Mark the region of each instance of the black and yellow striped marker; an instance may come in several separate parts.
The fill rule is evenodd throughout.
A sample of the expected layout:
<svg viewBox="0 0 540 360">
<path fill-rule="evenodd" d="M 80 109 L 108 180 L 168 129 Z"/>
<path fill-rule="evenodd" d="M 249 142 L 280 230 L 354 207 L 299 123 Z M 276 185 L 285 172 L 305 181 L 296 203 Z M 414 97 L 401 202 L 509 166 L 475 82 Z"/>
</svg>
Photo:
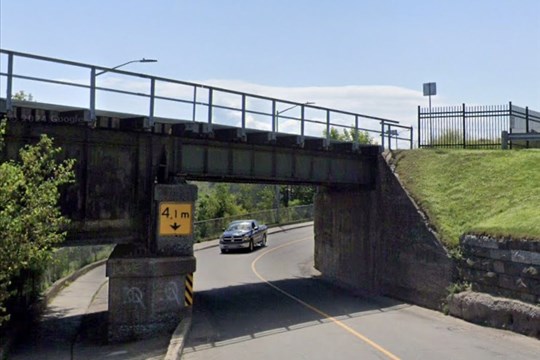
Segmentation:
<svg viewBox="0 0 540 360">
<path fill-rule="evenodd" d="M 185 284 L 185 306 L 192 306 L 193 304 L 193 273 L 191 273 L 186 275 Z"/>
</svg>

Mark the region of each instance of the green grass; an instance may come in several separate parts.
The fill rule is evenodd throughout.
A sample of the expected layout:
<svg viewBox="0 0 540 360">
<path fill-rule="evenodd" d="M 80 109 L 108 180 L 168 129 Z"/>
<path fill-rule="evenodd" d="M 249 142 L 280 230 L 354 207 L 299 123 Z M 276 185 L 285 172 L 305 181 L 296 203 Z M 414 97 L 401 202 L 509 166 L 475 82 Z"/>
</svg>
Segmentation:
<svg viewBox="0 0 540 360">
<path fill-rule="evenodd" d="M 459 243 L 459 237 L 464 233 L 486 234 L 498 237 L 508 237 L 540 240 L 540 149 L 515 151 L 489 150 L 419 150 L 403 151 L 396 154 L 397 165 L 396 170 L 405 186 L 419 205 L 427 215 L 444 243 L 452 249 Z"/>
</svg>

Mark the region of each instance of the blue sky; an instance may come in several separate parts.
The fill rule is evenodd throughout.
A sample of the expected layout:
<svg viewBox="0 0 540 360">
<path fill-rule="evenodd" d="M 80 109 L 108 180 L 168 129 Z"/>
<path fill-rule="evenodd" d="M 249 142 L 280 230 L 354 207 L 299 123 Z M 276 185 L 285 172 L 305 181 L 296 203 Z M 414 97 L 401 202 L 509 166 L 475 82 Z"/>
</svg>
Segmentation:
<svg viewBox="0 0 540 360">
<path fill-rule="evenodd" d="M 299 101 L 314 101 L 319 105 L 392 118 L 414 124 L 417 105 L 427 106 L 427 98 L 422 96 L 422 82 L 437 81 L 438 95 L 433 98 L 433 105 L 486 104 L 503 104 L 508 102 L 540 110 L 540 0 L 367 1 L 279 0 L 198 0 L 145 0 L 100 0 L 84 1 L 62 0 L 0 0 L 0 44 L 2 48 L 106 66 L 114 66 L 132 59 L 144 57 L 159 59 L 156 64 L 132 64 L 125 69 L 171 78 L 213 84 L 229 88 Z"/>
</svg>

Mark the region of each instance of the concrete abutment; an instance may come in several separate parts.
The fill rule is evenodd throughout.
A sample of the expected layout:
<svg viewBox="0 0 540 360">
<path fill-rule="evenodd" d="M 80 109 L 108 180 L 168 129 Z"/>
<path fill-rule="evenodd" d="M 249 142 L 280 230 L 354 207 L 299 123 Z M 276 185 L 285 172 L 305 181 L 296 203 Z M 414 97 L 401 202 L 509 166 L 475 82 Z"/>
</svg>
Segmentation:
<svg viewBox="0 0 540 360">
<path fill-rule="evenodd" d="M 315 199 L 315 265 L 324 278 L 360 293 L 386 295 L 433 309 L 440 309 L 447 295 L 447 288 L 454 280 L 456 273 L 455 265 L 438 239 L 430 230 L 422 214 L 405 191 L 383 157 L 380 155 L 376 165 L 378 174 L 375 187 L 366 189 L 344 189 L 325 187 L 320 187 Z"/>
</svg>

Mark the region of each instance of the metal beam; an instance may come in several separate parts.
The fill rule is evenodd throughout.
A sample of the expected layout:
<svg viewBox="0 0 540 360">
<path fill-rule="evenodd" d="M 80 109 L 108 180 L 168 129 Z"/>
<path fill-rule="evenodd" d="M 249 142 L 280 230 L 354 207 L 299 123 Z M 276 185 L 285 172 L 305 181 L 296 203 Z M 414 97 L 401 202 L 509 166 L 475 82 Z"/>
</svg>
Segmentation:
<svg viewBox="0 0 540 360">
<path fill-rule="evenodd" d="M 156 132 L 147 131 L 149 117 L 133 117 L 128 114 L 109 114 L 115 117 L 102 117 L 98 112 L 99 127 L 82 126 L 91 116 L 90 112 L 71 109 L 18 108 L 16 102 L 14 111 L 9 112 L 9 124 L 6 139 L 7 150 L 3 155 L 16 153 L 23 145 L 36 141 L 43 133 L 55 138 L 55 145 L 62 148 L 61 158 L 73 158 L 77 159 L 76 184 L 64 191 L 61 198 L 62 211 L 73 220 L 68 235 L 68 244 L 127 243 L 144 243 L 147 236 L 146 224 L 150 209 L 152 184 L 158 177 L 159 169 L 164 167 L 168 173 L 160 178 L 175 176 L 190 180 L 279 184 L 303 184 L 348 187 L 372 187 L 376 174 L 376 158 L 379 153 L 379 146 L 362 146 L 358 152 L 350 147 L 327 149 L 325 139 L 306 138 L 304 147 L 296 146 L 300 137 L 279 135 L 276 143 L 271 132 L 253 131 L 246 134 L 246 142 L 242 141 L 241 129 L 203 123 L 155 123 Z M 64 122 L 57 119 L 74 119 L 74 122 Z M 39 114 L 41 121 L 30 121 Z M 287 137 L 287 144 L 280 144 Z M 162 164 L 165 158 L 168 164 Z"/>
</svg>

